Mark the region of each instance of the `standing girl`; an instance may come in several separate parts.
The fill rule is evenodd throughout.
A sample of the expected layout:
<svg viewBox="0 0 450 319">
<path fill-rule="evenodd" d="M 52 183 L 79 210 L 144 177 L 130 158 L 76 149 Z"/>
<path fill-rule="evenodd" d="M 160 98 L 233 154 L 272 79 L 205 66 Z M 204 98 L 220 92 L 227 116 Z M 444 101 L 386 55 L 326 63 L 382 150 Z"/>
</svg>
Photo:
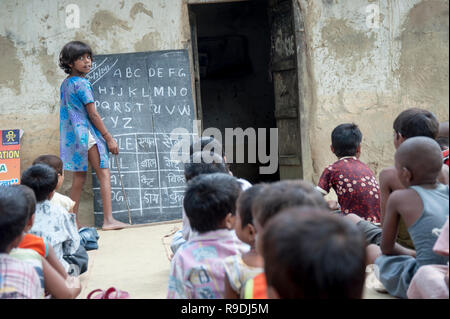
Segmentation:
<svg viewBox="0 0 450 319">
<path fill-rule="evenodd" d="M 73 179 L 72 186 L 69 196 L 76 203 L 73 210 L 77 217 L 77 224 L 80 228 L 77 214 L 83 186 L 86 179 L 86 173 L 89 162 L 96 173 L 100 186 L 100 191 L 103 204 L 104 216 L 103 230 L 121 229 L 128 225 L 114 219 L 112 215 L 111 189 L 108 156 L 109 151 L 114 154 L 118 154 L 118 145 L 106 128 L 95 108 L 94 103 L 93 91 L 90 82 L 85 77 L 92 67 L 92 49 L 86 44 L 79 41 L 73 41 L 66 44 L 61 51 L 59 59 L 59 66 L 69 75 L 60 86 L 61 95 L 60 116 L 60 156 L 64 164 L 63 170 L 73 171 Z"/>
</svg>

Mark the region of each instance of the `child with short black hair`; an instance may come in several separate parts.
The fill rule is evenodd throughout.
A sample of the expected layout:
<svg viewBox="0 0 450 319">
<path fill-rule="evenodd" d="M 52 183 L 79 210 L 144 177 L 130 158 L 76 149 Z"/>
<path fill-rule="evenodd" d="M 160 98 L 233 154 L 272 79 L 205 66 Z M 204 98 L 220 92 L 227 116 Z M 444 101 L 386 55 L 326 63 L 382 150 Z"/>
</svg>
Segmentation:
<svg viewBox="0 0 450 319">
<path fill-rule="evenodd" d="M 40 255 L 47 260 L 47 262 L 65 279 L 69 277 L 64 267 L 58 259 L 55 252 L 53 248 L 47 240 L 41 237 L 32 234 L 27 232 L 33 227 L 36 208 L 36 198 L 33 190 L 29 187 L 22 184 L 18 184 L 11 187 L 18 187 L 22 188 L 29 210 L 29 217 L 26 225 L 24 231 L 24 235 L 22 241 L 19 243 L 18 248 L 31 249 L 35 251 Z"/>
<path fill-rule="evenodd" d="M 169 279 L 168 298 L 175 299 L 181 298 L 198 299 L 212 299 L 223 298 L 225 290 L 224 285 L 225 275 L 222 260 L 229 256 L 243 253 L 247 250 L 243 243 L 236 237 L 233 231 L 235 219 L 236 201 L 241 191 L 240 186 L 236 179 L 228 174 L 216 173 L 212 174 L 200 175 L 191 180 L 188 184 L 183 203 L 192 228 L 196 232 L 192 238 L 178 249 L 171 262 L 171 269 Z"/>
<path fill-rule="evenodd" d="M 78 265 L 81 274 L 86 269 L 82 266 L 87 266 L 87 256 L 86 251 L 82 252 L 83 248 L 80 244 L 80 239 L 75 222 L 75 218 L 74 214 L 69 213 L 62 207 L 52 204 L 50 201 L 55 191 L 58 181 L 58 177 L 56 171 L 46 164 L 36 164 L 31 166 L 22 174 L 21 183 L 29 187 L 34 191 L 37 200 L 34 222 L 32 227 L 29 232 L 37 236 L 42 237 L 48 241 L 54 249 L 58 259 L 64 267 L 67 272 L 72 270 L 66 259 L 72 261 L 72 256 L 82 255 L 84 262 Z"/>
<path fill-rule="evenodd" d="M 36 244 L 40 238 L 42 244 L 42 238 L 29 234 L 24 234 L 22 241 L 18 246 L 10 251 L 10 256 L 26 262 L 33 266 L 40 278 L 41 286 L 52 298 L 61 299 L 75 298 L 81 291 L 81 286 L 78 278 L 74 277 L 68 276 L 63 267 L 57 258 L 55 253 L 51 245 L 46 245 L 47 255 L 41 254 L 42 247 Z M 22 185 L 13 185 L 9 187 L 19 188 L 22 196 L 26 201 L 28 208 L 28 219 L 24 229 L 24 233 L 30 229 L 33 223 L 36 203 L 34 192 L 28 186 Z M 28 247 L 24 249 L 24 240 L 31 236 L 35 237 L 34 246 L 28 239 Z"/>
<path fill-rule="evenodd" d="M 252 210 L 252 205 L 256 196 L 264 189 L 264 184 L 256 184 L 239 195 L 236 206 L 236 216 L 235 231 L 238 238 L 243 242 L 250 245 L 250 250 L 242 255 L 235 255 L 225 258 L 224 265 L 226 275 L 225 284 L 225 299 L 237 299 L 243 297 L 243 288 L 246 281 L 263 272 L 264 263 L 261 255 L 256 250 L 256 229 L 253 223 Z"/>
<path fill-rule="evenodd" d="M 338 161 L 330 165 L 323 171 L 317 188 L 325 195 L 329 193 L 331 187 L 334 189 L 337 195 L 341 211 L 344 215 L 351 214 L 355 214 L 368 221 L 374 223 L 380 223 L 380 206 L 379 187 L 376 179 L 373 173 L 367 165 L 360 161 L 362 134 L 357 125 L 352 123 L 346 123 L 337 126 L 332 132 L 331 137 L 332 142 L 331 151 L 338 157 Z"/>
<path fill-rule="evenodd" d="M 29 215 L 27 201 L 21 189 L 17 187 L 4 186 L 0 186 L 0 283 L 0 299 L 14 299 L 19 298 L 32 299 L 43 298 L 44 292 L 39 276 L 34 267 L 30 264 L 12 257 L 9 254 L 12 249 L 18 246 L 23 237 L 23 231 L 26 225 Z"/>
<path fill-rule="evenodd" d="M 268 294 L 269 298 L 295 299 L 360 299 L 362 296 L 365 278 L 365 239 L 357 227 L 350 222 L 338 216 L 330 215 L 328 210 L 309 207 L 301 207 L 284 210 L 269 220 L 264 229 L 262 240 L 265 273 L 267 280 Z"/>
<path fill-rule="evenodd" d="M 39 164 L 46 164 L 51 167 L 57 172 L 58 178 L 58 182 L 56 188 L 56 190 L 60 189 L 64 181 L 64 177 L 63 162 L 58 156 L 54 155 L 41 155 L 33 161 L 32 165 Z M 64 208 L 70 213 L 73 213 L 73 210 L 75 203 L 70 197 L 61 194 L 55 191 L 55 192 L 50 202 L 56 205 L 62 206 Z"/>
<path fill-rule="evenodd" d="M 228 170 L 222 157 L 216 153 L 211 153 L 207 151 L 203 151 L 201 152 L 195 152 L 190 156 L 190 161 L 184 164 L 184 172 L 186 183 L 187 183 L 195 177 L 202 174 L 221 173 L 227 174 Z M 182 229 L 176 232 L 174 235 L 170 246 L 173 253 L 177 251 L 179 247 L 185 243 L 191 237 L 192 231 L 188 218 L 183 207 L 182 214 Z"/>
<path fill-rule="evenodd" d="M 442 265 L 448 263 L 448 258 L 435 254 L 432 250 L 437 238 L 432 233 L 433 229 L 442 228 L 449 215 L 449 187 L 438 182 L 437 177 L 442 167 L 442 155 L 439 145 L 435 140 L 428 137 L 419 136 L 406 139 L 399 147 L 395 155 L 395 166 L 398 177 L 404 188 L 396 190 L 389 196 L 386 212 L 382 228 L 381 246 L 371 245 L 367 247 L 369 263 L 374 263 L 379 269 L 379 279 L 386 289 L 391 295 L 407 299 L 407 291 L 413 276 L 421 266 L 433 264 Z M 400 251 L 396 247 L 396 238 L 400 218 L 404 221 L 413 242 L 416 251 L 402 247 Z"/>
<path fill-rule="evenodd" d="M 23 238 L 25 229 L 30 218 L 30 209 L 35 201 L 34 196 L 29 188 L 23 185 L 14 185 L 10 186 L 0 186 L 0 299 L 23 298 L 29 299 L 44 298 L 44 288 L 56 298 L 73 298 L 78 295 L 81 290 L 77 277 L 67 281 L 50 264 L 33 249 L 28 249 L 16 248 Z M 70 289 L 65 283 L 70 283 L 78 286 Z"/>
<path fill-rule="evenodd" d="M 320 193 L 311 183 L 301 180 L 286 180 L 265 185 L 259 194 L 255 198 L 252 207 L 252 211 L 253 221 L 257 235 L 255 244 L 257 252 L 262 255 L 263 250 L 260 238 L 268 221 L 284 209 L 300 206 L 310 206 L 328 210 L 328 204 Z M 245 283 L 244 290 L 244 299 L 267 299 L 266 282 L 265 274 L 262 273 L 250 279 Z"/>
<path fill-rule="evenodd" d="M 412 137 L 423 136 L 434 139 L 438 136 L 440 124 L 438 120 L 434 114 L 428 110 L 416 108 L 411 108 L 403 111 L 397 116 L 393 123 L 393 143 L 396 150 L 403 142 Z M 394 166 L 383 168 L 379 175 L 380 187 L 380 221 L 382 227 L 387 202 L 390 194 L 396 190 L 403 189 L 404 187 L 399 180 L 397 172 Z M 374 244 L 379 245 L 381 242 L 381 228 L 374 224 L 362 219 L 358 216 L 350 213 L 347 217 L 355 223 L 364 233 L 369 244 Z M 414 246 L 404 221 L 400 218 L 397 237 L 397 243 L 409 249 L 414 249 Z M 440 183 L 448 184 L 448 166 L 442 166 L 437 178 Z"/>
</svg>

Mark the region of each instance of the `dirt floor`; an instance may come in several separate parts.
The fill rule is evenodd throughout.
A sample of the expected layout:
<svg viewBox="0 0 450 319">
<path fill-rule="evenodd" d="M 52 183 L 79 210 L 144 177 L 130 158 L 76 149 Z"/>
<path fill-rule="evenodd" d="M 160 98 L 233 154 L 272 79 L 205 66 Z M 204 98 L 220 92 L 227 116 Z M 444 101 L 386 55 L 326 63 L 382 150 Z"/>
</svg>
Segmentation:
<svg viewBox="0 0 450 319">
<path fill-rule="evenodd" d="M 171 237 L 174 231 L 181 228 L 181 222 L 174 223 L 158 224 L 154 225 L 129 228 L 117 231 L 98 231 L 100 237 L 98 250 L 89 251 L 89 262 L 88 271 L 81 276 L 82 291 L 78 298 L 84 299 L 90 291 L 100 288 L 105 290 L 111 286 L 128 292 L 131 298 L 138 299 L 166 299 L 168 278 L 170 267 L 169 258 Z M 373 288 L 365 288 L 363 299 L 381 299 L 394 298 L 386 294 L 376 292 Z"/>
</svg>

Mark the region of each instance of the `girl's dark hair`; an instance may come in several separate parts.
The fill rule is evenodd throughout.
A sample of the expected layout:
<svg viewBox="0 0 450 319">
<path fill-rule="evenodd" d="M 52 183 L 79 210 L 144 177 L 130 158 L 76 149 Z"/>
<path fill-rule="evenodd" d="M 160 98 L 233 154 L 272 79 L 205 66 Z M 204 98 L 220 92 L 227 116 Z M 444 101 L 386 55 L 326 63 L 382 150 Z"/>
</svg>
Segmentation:
<svg viewBox="0 0 450 319">
<path fill-rule="evenodd" d="M 36 198 L 36 202 L 41 202 L 47 199 L 49 194 L 56 189 L 58 179 L 56 171 L 48 165 L 44 164 L 35 164 L 26 169 L 22 175 L 21 180 L 21 184 L 25 185 L 29 187 L 34 191 Z"/>
<path fill-rule="evenodd" d="M 256 196 L 262 191 L 263 187 L 264 189 L 264 184 L 256 184 L 251 187 L 245 191 L 241 193 L 237 201 L 237 205 L 239 208 L 239 212 L 241 219 L 241 227 L 243 228 L 249 224 L 253 225 L 252 206 Z"/>
<path fill-rule="evenodd" d="M 0 253 L 4 253 L 12 242 L 23 232 L 29 217 L 29 210 L 28 201 L 22 187 L 4 186 L 0 186 Z"/>
<path fill-rule="evenodd" d="M 357 125 L 352 123 L 346 123 L 337 126 L 332 132 L 331 136 L 332 144 L 336 157 L 352 156 L 356 155 L 357 149 L 361 142 L 362 138 L 362 134 Z"/>
<path fill-rule="evenodd" d="M 41 155 L 33 161 L 32 165 L 37 164 L 46 164 L 53 168 L 58 174 L 62 175 L 63 173 L 63 163 L 61 159 L 58 156 L 54 155 Z"/>
<path fill-rule="evenodd" d="M 192 229 L 201 233 L 216 230 L 224 220 L 228 213 L 235 215 L 236 205 L 236 200 L 240 194 L 241 188 L 236 178 L 228 174 L 220 173 L 214 173 L 212 174 L 203 174 L 196 177 L 189 182 L 185 194 L 183 202 L 186 214 L 189 219 Z"/>
<path fill-rule="evenodd" d="M 90 46 L 80 41 L 71 41 L 64 46 L 60 53 L 59 60 L 59 65 L 61 69 L 63 69 L 66 74 L 71 74 L 71 67 L 68 65 L 71 64 L 79 57 L 87 53 L 92 57 L 92 50 Z"/>
<path fill-rule="evenodd" d="M 296 299 L 360 299 L 362 296 L 365 277 L 365 240 L 363 235 L 356 226 L 341 217 L 333 216 L 326 210 L 309 207 L 293 208 L 281 212 L 265 225 L 262 239 L 263 247 L 264 268 L 268 286 L 273 286 L 281 298 Z"/>
</svg>

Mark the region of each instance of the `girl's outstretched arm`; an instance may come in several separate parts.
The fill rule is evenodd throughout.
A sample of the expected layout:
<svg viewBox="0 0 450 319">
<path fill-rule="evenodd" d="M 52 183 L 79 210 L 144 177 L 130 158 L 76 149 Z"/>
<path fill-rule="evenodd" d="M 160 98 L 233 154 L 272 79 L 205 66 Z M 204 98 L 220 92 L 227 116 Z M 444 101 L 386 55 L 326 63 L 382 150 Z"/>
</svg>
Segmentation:
<svg viewBox="0 0 450 319">
<path fill-rule="evenodd" d="M 108 148 L 111 153 L 115 155 L 119 153 L 118 145 L 112 136 L 108 131 L 101 118 L 97 111 L 96 111 L 94 103 L 89 103 L 85 105 L 90 119 L 92 123 L 99 131 L 107 143 Z"/>
</svg>

